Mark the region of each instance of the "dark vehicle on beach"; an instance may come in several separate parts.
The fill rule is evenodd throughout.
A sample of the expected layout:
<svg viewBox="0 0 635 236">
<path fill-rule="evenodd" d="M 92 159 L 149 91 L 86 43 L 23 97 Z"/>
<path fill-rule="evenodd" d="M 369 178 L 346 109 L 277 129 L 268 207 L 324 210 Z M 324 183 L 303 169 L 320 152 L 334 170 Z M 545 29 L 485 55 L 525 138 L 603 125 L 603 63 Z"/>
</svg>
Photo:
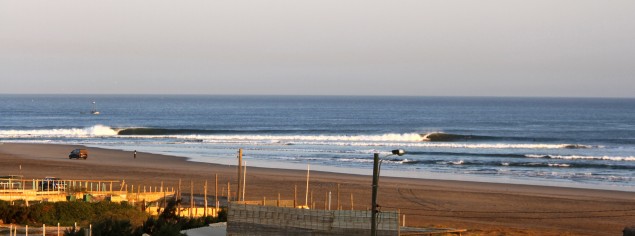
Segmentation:
<svg viewBox="0 0 635 236">
<path fill-rule="evenodd" d="M 69 159 L 74 159 L 72 158 L 79 159 L 87 159 L 88 155 L 88 153 L 86 149 L 74 149 L 69 155 Z"/>
</svg>

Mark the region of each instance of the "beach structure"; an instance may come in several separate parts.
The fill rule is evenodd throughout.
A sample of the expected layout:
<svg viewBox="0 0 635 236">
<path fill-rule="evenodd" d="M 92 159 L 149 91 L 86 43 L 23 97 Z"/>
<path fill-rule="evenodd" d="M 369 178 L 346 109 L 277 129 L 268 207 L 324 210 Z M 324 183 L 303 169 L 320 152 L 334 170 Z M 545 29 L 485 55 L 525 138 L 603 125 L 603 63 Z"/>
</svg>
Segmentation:
<svg viewBox="0 0 635 236">
<path fill-rule="evenodd" d="M 155 202 L 166 197 L 173 197 L 175 194 L 174 189 L 163 188 L 165 187 L 136 186 L 132 185 L 128 186 L 125 181 L 107 180 L 65 180 L 53 177 L 48 177 L 41 179 L 35 179 L 27 180 L 13 176 L 10 178 L 0 178 L 0 200 L 9 201 L 13 201 L 22 200 L 26 202 L 45 202 L 74 201 L 79 200 L 93 202 L 106 200 L 105 201 L 119 202 L 126 201 L 134 203 L 137 202 Z"/>
<path fill-rule="evenodd" d="M 421 228 L 405 227 L 405 215 L 402 216 L 398 210 L 392 211 L 380 211 L 376 209 L 376 197 L 379 173 L 379 158 L 376 152 L 375 157 L 375 172 L 373 176 L 373 190 L 372 209 L 362 210 L 354 210 L 352 192 L 350 197 L 351 203 L 351 210 L 342 210 L 340 202 L 340 184 L 336 184 L 336 202 L 335 209 L 332 209 L 332 191 L 324 192 L 324 209 L 316 209 L 316 203 L 313 199 L 313 193 L 310 189 L 310 166 L 307 164 L 306 187 L 304 205 L 299 205 L 297 198 L 297 184 L 294 188 L 294 200 L 282 200 L 279 193 L 277 199 L 267 199 L 246 201 L 244 193 L 246 174 L 246 169 L 242 169 L 242 148 L 239 152 L 237 169 L 239 186 L 236 201 L 228 202 L 227 223 L 227 235 L 234 235 L 238 236 L 249 235 L 330 235 L 338 236 L 351 235 L 378 235 L 382 236 L 397 235 L 411 235 L 460 234 L 467 230 L 461 229 Z M 404 155 L 404 150 L 392 150 L 392 155 Z"/>
<path fill-rule="evenodd" d="M 228 207 L 227 235 L 243 236 L 248 235 L 261 235 L 265 236 L 282 235 L 331 235 L 335 236 L 354 235 L 365 236 L 371 234 L 371 225 L 372 211 L 362 210 L 328 210 L 293 208 L 293 201 L 283 200 L 268 200 L 264 199 L 260 201 L 231 202 Z M 441 228 L 426 228 L 404 227 L 399 211 L 384 211 L 377 213 L 377 235 L 385 236 L 412 235 L 446 235 L 451 234 L 460 235 L 467 230 L 463 229 Z"/>
</svg>

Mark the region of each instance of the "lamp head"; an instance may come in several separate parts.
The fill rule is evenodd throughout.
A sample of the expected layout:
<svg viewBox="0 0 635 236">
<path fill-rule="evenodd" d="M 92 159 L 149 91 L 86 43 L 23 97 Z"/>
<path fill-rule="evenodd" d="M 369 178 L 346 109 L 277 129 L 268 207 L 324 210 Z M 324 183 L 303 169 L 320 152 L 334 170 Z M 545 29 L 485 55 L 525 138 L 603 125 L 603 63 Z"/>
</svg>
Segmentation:
<svg viewBox="0 0 635 236">
<path fill-rule="evenodd" d="M 403 156 L 405 153 L 405 151 L 401 149 L 395 149 L 397 150 L 392 150 L 392 154 L 394 155 Z"/>
</svg>

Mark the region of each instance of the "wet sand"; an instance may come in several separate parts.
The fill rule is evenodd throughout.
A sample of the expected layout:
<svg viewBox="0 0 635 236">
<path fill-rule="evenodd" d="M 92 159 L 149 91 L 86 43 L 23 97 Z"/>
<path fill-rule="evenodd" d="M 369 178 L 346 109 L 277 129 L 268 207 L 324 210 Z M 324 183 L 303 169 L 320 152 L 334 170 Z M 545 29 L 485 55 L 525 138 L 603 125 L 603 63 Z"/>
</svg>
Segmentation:
<svg viewBox="0 0 635 236">
<path fill-rule="evenodd" d="M 635 192 L 628 192 L 552 187 L 508 184 L 381 177 L 378 204 L 382 206 L 381 210 L 398 210 L 406 215 L 406 225 L 421 227 L 448 227 L 469 229 L 468 235 L 621 235 L 625 226 L 635 225 Z M 127 184 L 156 186 L 163 182 L 167 185 L 176 186 L 180 178 L 188 187 L 191 180 L 196 184 L 195 193 L 202 193 L 204 180 L 208 180 L 211 186 L 208 193 L 214 193 L 213 182 L 217 173 L 219 178 L 219 188 L 225 188 L 229 180 L 235 189 L 237 176 L 236 166 L 191 162 L 183 157 L 138 153 L 135 160 L 131 152 L 93 148 L 89 148 L 89 158 L 85 160 L 68 159 L 69 151 L 82 146 L 39 144 L 22 144 L 0 143 L 0 175 L 20 174 L 29 179 L 53 176 L 66 179 L 125 180 Z M 327 192 L 332 191 L 333 209 L 337 203 L 337 185 L 340 185 L 340 204 L 343 209 L 351 209 L 351 193 L 355 209 L 366 209 L 370 206 L 372 173 L 367 176 L 312 171 L 310 185 L 316 208 L 323 209 Z M 277 199 L 279 193 L 283 199 L 293 199 L 295 185 L 298 190 L 298 202 L 303 203 L 305 198 L 306 170 L 289 170 L 249 167 L 247 171 L 246 200 Z M 227 156 L 231 160 L 236 160 L 235 156 Z"/>
</svg>

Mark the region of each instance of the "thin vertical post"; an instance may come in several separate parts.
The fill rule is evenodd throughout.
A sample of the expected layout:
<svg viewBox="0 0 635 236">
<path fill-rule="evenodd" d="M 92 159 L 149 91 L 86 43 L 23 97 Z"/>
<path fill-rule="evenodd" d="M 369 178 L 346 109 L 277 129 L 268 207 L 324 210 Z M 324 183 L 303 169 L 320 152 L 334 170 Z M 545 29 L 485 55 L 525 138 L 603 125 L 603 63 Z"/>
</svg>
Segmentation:
<svg viewBox="0 0 635 236">
<path fill-rule="evenodd" d="M 247 162 L 245 160 L 244 165 L 243 176 L 242 193 L 242 201 L 245 201 L 246 179 Z"/>
<path fill-rule="evenodd" d="M 57 228 L 57 236 L 60 236 L 60 224 L 58 221 Z"/>
<path fill-rule="evenodd" d="M 208 181 L 206 179 L 204 187 L 204 217 L 207 217 L 208 206 L 207 191 L 207 185 Z"/>
<path fill-rule="evenodd" d="M 294 188 L 294 208 L 297 208 L 297 183 Z"/>
<path fill-rule="evenodd" d="M 354 210 L 354 197 L 352 191 L 350 195 L 351 210 Z"/>
<path fill-rule="evenodd" d="M 227 201 L 230 202 L 231 200 L 230 184 L 230 181 L 228 181 L 227 186 Z"/>
<path fill-rule="evenodd" d="M 379 155 L 378 153 L 374 153 L 373 175 L 372 184 L 372 191 L 371 212 L 371 236 L 376 236 L 377 234 L 376 229 L 377 231 L 377 200 L 378 184 L 379 178 L 378 174 L 379 170 Z"/>
<path fill-rule="evenodd" d="M 309 206 L 308 198 L 309 192 L 309 180 L 310 170 L 310 166 L 311 165 L 307 164 L 307 169 L 306 186 L 305 201 L 305 205 Z"/>
<path fill-rule="evenodd" d="M 193 213 L 195 205 L 194 198 L 193 190 L 194 190 L 193 184 L 193 180 L 191 180 L 191 188 L 190 193 L 191 191 L 190 198 L 190 210 L 189 212 L 190 218 L 193 218 Z"/>
<path fill-rule="evenodd" d="M 46 224 L 43 224 L 43 231 L 42 235 L 45 236 L 46 236 Z"/>
<path fill-rule="evenodd" d="M 181 204 L 179 200 L 180 200 L 182 196 L 181 195 L 181 189 L 182 179 L 179 179 L 178 186 L 178 190 L 176 198 L 177 198 L 177 215 L 180 216 L 181 216 Z"/>
<path fill-rule="evenodd" d="M 243 150 L 241 149 L 239 149 L 238 155 L 238 159 L 237 178 L 238 182 L 237 195 L 237 200 L 239 201 L 242 199 L 240 199 L 242 188 L 242 166 L 243 160 L 242 162 Z"/>
<path fill-rule="evenodd" d="M 405 227 L 406 225 L 406 216 L 404 213 L 402 216 L 402 227 Z"/>
<path fill-rule="evenodd" d="M 217 212 L 219 206 L 218 195 L 218 174 L 215 174 L 215 208 Z"/>
</svg>

